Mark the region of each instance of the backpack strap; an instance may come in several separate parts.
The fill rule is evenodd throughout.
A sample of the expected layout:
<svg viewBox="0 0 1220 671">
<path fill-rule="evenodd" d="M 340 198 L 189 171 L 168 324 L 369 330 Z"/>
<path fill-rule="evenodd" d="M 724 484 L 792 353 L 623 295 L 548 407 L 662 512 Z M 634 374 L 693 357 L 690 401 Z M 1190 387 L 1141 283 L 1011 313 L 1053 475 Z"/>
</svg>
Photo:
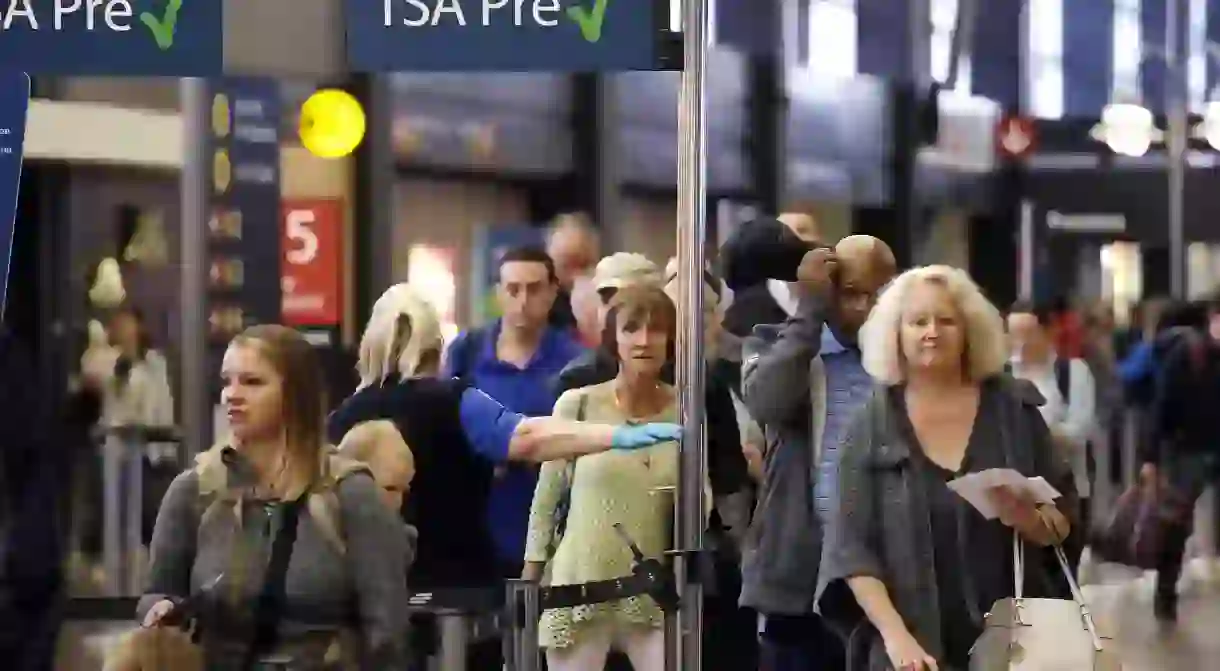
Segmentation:
<svg viewBox="0 0 1220 671">
<path fill-rule="evenodd" d="M 552 538 L 548 551 L 548 555 L 553 557 L 559 542 L 565 533 L 568 514 L 570 507 L 572 489 L 574 482 L 576 458 L 566 460 L 564 471 L 564 491 L 556 505 L 553 515 Z M 576 421 L 585 421 L 588 403 L 588 393 L 582 393 L 579 399 L 577 411 L 575 417 Z"/>
<path fill-rule="evenodd" d="M 1188 349 L 1189 361 L 1192 371 L 1196 376 L 1201 377 L 1205 374 L 1207 365 L 1207 344 L 1204 337 L 1194 332 L 1186 334 L 1186 340 Z"/>
<path fill-rule="evenodd" d="M 490 330 L 479 328 L 474 328 L 467 331 L 464 337 L 456 342 L 461 344 L 456 351 L 450 351 L 455 364 L 454 376 L 469 385 L 473 385 L 473 377 L 477 364 L 479 353 L 490 334 Z"/>
<path fill-rule="evenodd" d="M 1070 404 L 1071 400 L 1071 359 L 1060 357 L 1055 359 L 1054 371 L 1057 387 L 1062 399 L 1065 404 Z"/>
<path fill-rule="evenodd" d="M 307 498 L 306 507 L 319 532 L 340 556 L 346 555 L 346 545 L 340 510 L 341 506 L 338 493 L 339 485 L 348 477 L 357 473 L 371 473 L 369 467 L 364 463 L 345 458 L 328 448 L 329 452 L 326 457 L 325 469 L 320 487 L 316 488 Z"/>
</svg>

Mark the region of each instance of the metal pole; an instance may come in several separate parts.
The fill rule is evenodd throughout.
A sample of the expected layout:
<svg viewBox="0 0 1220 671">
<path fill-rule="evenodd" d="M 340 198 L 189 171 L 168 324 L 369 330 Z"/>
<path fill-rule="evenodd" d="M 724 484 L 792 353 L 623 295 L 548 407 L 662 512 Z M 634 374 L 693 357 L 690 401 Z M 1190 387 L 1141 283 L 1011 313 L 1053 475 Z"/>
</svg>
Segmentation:
<svg viewBox="0 0 1220 671">
<path fill-rule="evenodd" d="M 1188 136 L 1187 66 L 1185 49 L 1186 39 L 1186 0 L 1167 0 L 1166 5 L 1166 50 L 1168 78 L 1166 89 L 1168 176 L 1168 233 L 1170 249 L 1171 294 L 1174 299 L 1186 299 L 1185 246 L 1184 224 L 1186 161 Z"/>
<path fill-rule="evenodd" d="M 148 452 L 148 445 L 138 432 L 133 431 L 120 436 L 119 442 L 123 447 L 123 464 L 127 474 L 126 478 L 124 539 L 123 548 L 124 554 L 122 558 L 125 572 L 125 595 L 140 595 L 144 585 L 144 566 L 141 549 L 143 545 L 143 491 L 144 457 Z"/>
<path fill-rule="evenodd" d="M 180 371 L 183 438 L 181 449 L 188 462 L 190 456 L 203 450 L 211 419 L 211 406 L 207 371 L 206 312 L 207 208 L 208 167 L 209 102 L 206 80 L 198 78 L 183 78 L 180 85 L 180 97 L 184 131 L 184 160 L 181 172 L 180 291 Z"/>
<path fill-rule="evenodd" d="M 678 550 L 694 553 L 702 550 L 706 503 L 703 498 L 705 475 L 703 313 L 706 228 L 706 177 L 705 68 L 708 45 L 708 0 L 683 0 L 683 65 L 678 114 L 679 145 L 677 191 L 678 199 L 678 222 L 677 245 L 680 289 L 678 311 L 682 328 L 679 334 L 677 380 L 684 435 L 682 446 L 676 516 Z M 680 554 L 675 563 L 681 607 L 676 624 L 677 641 L 669 641 L 671 654 L 666 658 L 669 671 L 694 671 L 702 668 L 702 589 L 691 577 L 693 554 Z"/>
<path fill-rule="evenodd" d="M 1034 292 L 1034 272 L 1036 251 L 1034 229 L 1034 206 L 1029 200 L 1022 200 L 1020 205 L 1019 272 L 1019 297 L 1023 300 L 1032 300 Z"/>
<path fill-rule="evenodd" d="M 440 642 L 440 671 L 466 671 L 469 627 L 466 618 L 459 614 L 444 614 L 439 617 Z"/>
<path fill-rule="evenodd" d="M 103 564 L 105 571 L 107 596 L 123 596 L 123 537 L 122 516 L 123 500 L 122 487 L 124 447 L 119 437 L 112 432 L 106 432 L 102 449 L 103 463 Z"/>
</svg>

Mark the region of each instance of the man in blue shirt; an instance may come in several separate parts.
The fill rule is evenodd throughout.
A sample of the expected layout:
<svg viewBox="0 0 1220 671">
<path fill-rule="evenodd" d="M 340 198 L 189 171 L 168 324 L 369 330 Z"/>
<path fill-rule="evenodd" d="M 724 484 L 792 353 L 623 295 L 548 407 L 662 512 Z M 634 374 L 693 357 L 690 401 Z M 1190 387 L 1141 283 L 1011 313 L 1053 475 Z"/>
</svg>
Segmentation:
<svg viewBox="0 0 1220 671">
<path fill-rule="evenodd" d="M 557 398 L 549 380 L 584 350 L 568 331 L 548 324 L 548 316 L 558 292 L 558 282 L 553 262 L 542 248 L 522 247 L 509 250 L 499 259 L 497 301 L 503 316 L 487 327 L 462 333 L 448 348 L 442 376 L 462 378 L 514 412 L 529 416 L 549 415 Z M 537 468 L 530 464 L 508 464 L 497 469 L 497 476 L 490 495 L 488 517 L 498 557 L 506 577 L 520 577 L 530 507 L 537 480 Z"/>
</svg>

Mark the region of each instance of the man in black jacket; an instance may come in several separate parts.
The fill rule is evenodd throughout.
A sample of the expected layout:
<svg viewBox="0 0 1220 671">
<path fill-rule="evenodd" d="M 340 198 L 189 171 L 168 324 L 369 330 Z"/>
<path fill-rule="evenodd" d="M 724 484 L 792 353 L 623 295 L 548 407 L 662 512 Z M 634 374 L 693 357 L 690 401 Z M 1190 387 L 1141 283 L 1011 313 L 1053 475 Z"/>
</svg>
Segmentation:
<svg viewBox="0 0 1220 671">
<path fill-rule="evenodd" d="M 1178 513 L 1166 536 L 1159 561 L 1154 606 L 1156 617 L 1166 624 L 1175 621 L 1177 614 L 1176 584 L 1181 573 L 1187 540 L 1191 534 L 1194 508 L 1203 491 L 1210 485 L 1220 484 L 1220 424 L 1215 421 L 1216 408 L 1220 408 L 1220 300 L 1213 299 L 1207 307 L 1207 327 L 1201 331 L 1185 327 L 1178 329 L 1160 367 L 1151 408 L 1151 432 L 1146 444 L 1141 477 L 1147 482 L 1162 480 L 1169 485 Z"/>
</svg>

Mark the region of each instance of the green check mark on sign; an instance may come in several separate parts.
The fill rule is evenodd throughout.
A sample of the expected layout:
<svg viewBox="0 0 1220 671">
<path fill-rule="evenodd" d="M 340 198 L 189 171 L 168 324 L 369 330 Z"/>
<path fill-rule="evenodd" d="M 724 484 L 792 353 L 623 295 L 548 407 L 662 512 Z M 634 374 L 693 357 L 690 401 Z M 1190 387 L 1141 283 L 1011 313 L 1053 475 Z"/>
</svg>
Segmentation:
<svg viewBox="0 0 1220 671">
<path fill-rule="evenodd" d="M 610 0 L 595 0 L 592 10 L 582 6 L 572 6 L 567 8 L 566 15 L 577 24 L 584 39 L 590 43 L 596 43 L 600 40 L 605 17 L 608 6 Z"/>
<path fill-rule="evenodd" d="M 178 16 L 184 0 L 168 0 L 163 17 L 159 18 L 152 12 L 145 11 L 140 14 L 140 21 L 148 28 L 161 51 L 165 51 L 171 48 L 174 42 Z"/>
</svg>

